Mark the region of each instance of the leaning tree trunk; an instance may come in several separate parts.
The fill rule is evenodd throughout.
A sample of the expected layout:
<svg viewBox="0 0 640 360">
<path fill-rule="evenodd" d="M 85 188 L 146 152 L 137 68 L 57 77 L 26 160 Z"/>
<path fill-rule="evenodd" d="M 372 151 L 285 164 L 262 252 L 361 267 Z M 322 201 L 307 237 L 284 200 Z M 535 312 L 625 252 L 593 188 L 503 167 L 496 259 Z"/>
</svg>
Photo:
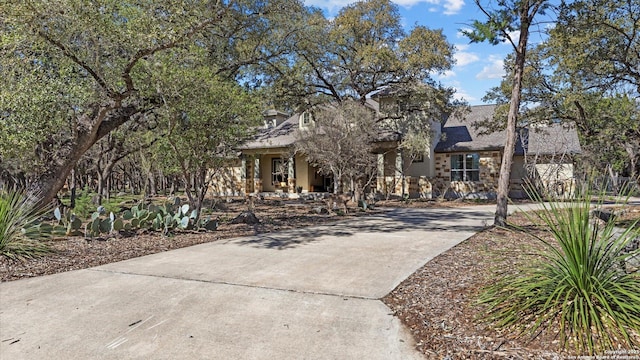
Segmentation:
<svg viewBox="0 0 640 360">
<path fill-rule="evenodd" d="M 508 213 L 508 197 L 512 165 L 517 135 L 516 127 L 521 98 L 521 91 L 522 81 L 525 63 L 529 24 L 528 19 L 528 14 L 526 9 L 521 9 L 521 31 L 519 41 L 516 50 L 516 56 L 511 100 L 507 119 L 506 138 L 498 183 L 497 199 L 497 203 L 494 221 L 494 225 L 499 226 L 505 226 Z"/>
<path fill-rule="evenodd" d="M 72 139 L 60 147 L 47 165 L 47 170 L 38 177 L 30 186 L 30 190 L 40 196 L 39 205 L 47 205 L 56 198 L 58 192 L 64 185 L 67 178 L 85 152 L 99 140 L 140 112 L 137 106 L 133 105 L 121 106 L 112 104 L 96 107 L 91 114 L 85 114 L 77 119 Z"/>
</svg>

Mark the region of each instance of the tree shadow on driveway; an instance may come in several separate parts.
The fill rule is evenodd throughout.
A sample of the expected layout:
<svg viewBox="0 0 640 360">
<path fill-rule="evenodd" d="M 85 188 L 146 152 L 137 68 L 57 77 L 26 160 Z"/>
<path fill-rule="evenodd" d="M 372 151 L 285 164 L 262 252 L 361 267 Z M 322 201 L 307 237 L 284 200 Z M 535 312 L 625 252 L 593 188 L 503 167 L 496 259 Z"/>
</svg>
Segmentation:
<svg viewBox="0 0 640 360">
<path fill-rule="evenodd" d="M 388 209 L 384 213 L 315 226 L 272 233 L 259 234 L 254 236 L 226 240 L 226 243 L 268 249 L 285 250 L 320 241 L 328 237 L 347 238 L 357 233 L 373 237 L 379 234 L 405 233 L 409 231 L 440 232 L 477 232 L 487 227 L 493 218 L 492 207 L 486 210 L 465 208 L 427 209 Z"/>
</svg>

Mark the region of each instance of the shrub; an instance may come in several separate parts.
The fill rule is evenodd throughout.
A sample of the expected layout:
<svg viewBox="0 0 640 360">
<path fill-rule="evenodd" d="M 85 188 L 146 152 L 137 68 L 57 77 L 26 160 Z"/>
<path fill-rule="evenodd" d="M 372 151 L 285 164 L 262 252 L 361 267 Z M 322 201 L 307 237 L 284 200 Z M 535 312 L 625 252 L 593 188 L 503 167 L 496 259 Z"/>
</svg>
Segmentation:
<svg viewBox="0 0 640 360">
<path fill-rule="evenodd" d="M 21 190 L 7 189 L 9 190 L 0 190 L 0 254 L 13 259 L 28 258 L 42 255 L 48 252 L 48 247 L 39 240 L 47 236 L 47 232 L 41 232 L 37 223 L 38 218 L 42 214 L 44 209 L 36 207 L 34 199 L 25 192 Z"/>
<path fill-rule="evenodd" d="M 516 331 L 520 335 L 535 335 L 543 331 L 550 331 L 555 335 L 559 335 L 564 347 L 592 354 L 598 350 L 613 349 L 614 342 L 625 344 L 630 348 L 635 348 L 640 330 L 640 275 L 637 270 L 630 272 L 624 269 L 627 261 L 639 255 L 638 249 L 627 253 L 625 248 L 640 232 L 634 224 L 623 231 L 615 228 L 613 220 L 603 225 L 591 217 L 592 199 L 598 207 L 602 205 L 602 200 L 595 200 L 588 189 L 579 199 L 563 203 L 542 203 L 542 210 L 526 214 L 531 222 L 542 224 L 555 241 L 548 241 L 542 236 L 528 233 L 544 244 L 545 251 L 532 258 L 528 265 L 523 265 L 518 273 L 505 276 L 483 290 L 478 302 L 488 305 L 483 318 L 500 328 Z M 522 227 L 515 230 L 526 232 Z"/>
</svg>

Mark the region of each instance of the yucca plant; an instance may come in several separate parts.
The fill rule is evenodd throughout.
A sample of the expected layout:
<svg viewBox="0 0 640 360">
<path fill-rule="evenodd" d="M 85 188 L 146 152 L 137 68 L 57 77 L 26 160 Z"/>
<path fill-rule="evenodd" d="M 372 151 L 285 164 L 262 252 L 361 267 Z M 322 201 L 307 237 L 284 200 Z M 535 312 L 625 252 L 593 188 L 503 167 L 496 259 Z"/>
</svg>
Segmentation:
<svg viewBox="0 0 640 360">
<path fill-rule="evenodd" d="M 23 190 L 11 189 L 0 190 L 0 255 L 15 259 L 30 258 L 48 253 L 48 247 L 41 241 L 48 233 L 39 231 L 37 223 L 38 219 L 45 209 L 36 206 L 36 201 Z"/>
<path fill-rule="evenodd" d="M 534 336 L 543 331 L 558 335 L 564 347 L 582 353 L 590 353 L 613 348 L 614 343 L 621 343 L 630 348 L 637 346 L 640 332 L 640 275 L 637 270 L 627 270 L 625 265 L 630 259 L 639 257 L 639 249 L 629 252 L 624 249 L 640 232 L 636 227 L 637 221 L 625 230 L 616 229 L 613 220 L 603 224 L 592 216 L 593 199 L 596 207 L 602 206 L 602 200 L 595 199 L 588 189 L 575 199 L 561 203 L 541 203 L 542 210 L 525 214 L 535 224 L 542 224 L 555 241 L 550 241 L 545 237 L 515 227 L 517 231 L 528 233 L 543 244 L 545 250 L 535 256 L 515 274 L 507 275 L 483 290 L 478 301 L 487 307 L 483 318 L 499 328 L 513 330 L 520 336 Z"/>
</svg>

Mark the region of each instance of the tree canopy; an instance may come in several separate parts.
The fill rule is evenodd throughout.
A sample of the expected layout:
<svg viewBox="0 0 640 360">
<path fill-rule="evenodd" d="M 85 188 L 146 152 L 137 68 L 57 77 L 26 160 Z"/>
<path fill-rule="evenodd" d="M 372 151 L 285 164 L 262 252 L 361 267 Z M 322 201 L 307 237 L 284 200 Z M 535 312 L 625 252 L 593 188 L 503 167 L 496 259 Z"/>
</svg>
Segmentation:
<svg viewBox="0 0 640 360">
<path fill-rule="evenodd" d="M 334 182 L 334 192 L 338 193 L 343 191 L 342 183 L 344 179 L 353 182 L 365 179 L 369 175 L 375 174 L 376 164 L 376 157 L 373 152 L 374 142 L 379 134 L 374 111 L 354 100 L 347 100 L 337 104 L 326 104 L 314 109 L 312 125 L 299 129 L 295 146 L 295 150 L 306 155 L 312 165 L 318 168 L 324 174 L 333 176 Z"/>
<path fill-rule="evenodd" d="M 557 22 L 551 31 L 548 46 L 553 49 L 555 57 L 551 62 L 564 70 L 568 81 L 583 84 L 585 90 L 596 88 L 616 93 L 633 91 L 636 96 L 640 96 L 640 33 L 640 0 L 580 0 L 561 4 Z"/>
<path fill-rule="evenodd" d="M 526 107 L 520 108 L 519 125 L 562 121 L 575 125 L 579 131 L 583 150 L 582 170 L 588 172 L 610 168 L 615 172 L 630 176 L 639 174 L 640 152 L 637 114 L 639 109 L 636 71 L 633 66 L 638 55 L 638 12 L 640 1 L 605 2 L 592 0 L 584 0 L 562 5 L 559 9 L 558 23 L 550 29 L 547 40 L 529 50 L 523 75 L 522 97 Z M 506 121 L 505 107 L 508 102 L 512 87 L 511 71 L 514 65 L 514 57 L 510 55 L 505 62 L 507 75 L 499 87 L 492 89 L 483 100 L 504 104 L 495 118 L 478 124 L 488 132 L 504 128 Z"/>
<path fill-rule="evenodd" d="M 0 158 L 7 168 L 20 162 L 34 164 L 27 171 L 31 172 L 33 188 L 42 193 L 44 203 L 52 199 L 82 155 L 100 139 L 127 122 L 142 122 L 159 115 L 155 111 L 170 102 L 169 98 L 182 96 L 168 77 L 154 76 L 171 70 L 188 71 L 206 64 L 215 74 L 235 80 L 250 66 L 284 54 L 289 33 L 294 33 L 296 24 L 282 21 L 291 14 L 306 12 L 300 2 L 280 0 L 261 2 L 246 0 L 205 2 L 197 1 L 182 1 L 167 3 L 107 0 L 99 3 L 74 0 L 58 1 L 54 11 L 47 1 L 24 1 L 10 0 L 3 4 L 0 45 L 0 75 L 4 81 L 0 98 L 0 144 Z"/>
<path fill-rule="evenodd" d="M 310 13 L 300 39 L 291 58 L 286 61 L 270 62 L 270 83 L 273 87 L 275 96 L 282 102 L 301 104 L 306 107 L 329 100 L 340 101 L 351 99 L 364 103 L 367 95 L 385 86 L 410 84 L 417 81 L 436 84 L 431 75 L 450 69 L 453 63 L 453 46 L 447 42 L 441 30 L 434 30 L 421 26 L 416 26 L 408 33 L 403 29 L 397 5 L 388 0 L 370 0 L 356 2 L 341 9 L 335 19 L 327 19 L 318 11 Z"/>
</svg>

